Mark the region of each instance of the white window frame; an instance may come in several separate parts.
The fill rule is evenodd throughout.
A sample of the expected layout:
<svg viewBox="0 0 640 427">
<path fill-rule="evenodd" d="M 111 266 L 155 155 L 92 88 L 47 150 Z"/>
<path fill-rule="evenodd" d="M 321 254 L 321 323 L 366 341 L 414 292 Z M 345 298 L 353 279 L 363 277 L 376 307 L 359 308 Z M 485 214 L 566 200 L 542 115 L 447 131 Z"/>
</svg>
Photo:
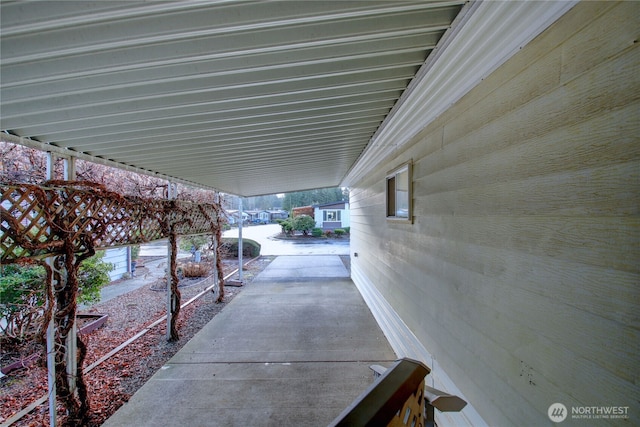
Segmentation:
<svg viewBox="0 0 640 427">
<path fill-rule="evenodd" d="M 386 209 L 386 217 L 389 221 L 405 223 L 413 223 L 412 180 L 412 161 L 408 161 L 387 173 L 385 181 Z"/>
<path fill-rule="evenodd" d="M 339 210 L 323 210 L 323 222 L 341 222 L 341 211 Z M 329 219 L 330 213 L 334 215 L 334 219 Z"/>
</svg>

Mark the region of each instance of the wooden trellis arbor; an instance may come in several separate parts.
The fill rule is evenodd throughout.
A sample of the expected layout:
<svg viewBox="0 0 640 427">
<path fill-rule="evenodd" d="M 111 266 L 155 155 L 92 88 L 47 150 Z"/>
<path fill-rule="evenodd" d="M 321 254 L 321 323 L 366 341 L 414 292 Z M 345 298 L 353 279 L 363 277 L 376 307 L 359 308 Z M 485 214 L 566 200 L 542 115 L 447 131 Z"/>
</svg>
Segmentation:
<svg viewBox="0 0 640 427">
<path fill-rule="evenodd" d="M 178 235 L 213 234 L 220 240 L 220 206 L 216 204 L 197 203 L 175 200 L 153 200 L 122 196 L 94 183 L 73 181 L 49 181 L 42 185 L 0 183 L 1 198 L 0 205 L 0 260 L 2 264 L 35 262 L 45 265 L 49 281 L 45 321 L 53 327 L 54 342 L 47 345 L 49 357 L 54 356 L 56 394 L 66 406 L 71 421 L 82 424 L 88 412 L 87 398 L 81 369 L 74 369 L 69 376 L 67 341 L 72 334 L 75 339 L 74 328 L 78 287 L 77 272 L 81 262 L 94 254 L 95 250 L 169 238 L 171 254 L 167 311 L 167 328 L 170 341 L 179 339 L 176 322 L 180 307 L 180 295 L 176 273 L 176 243 Z M 78 366 L 82 365 L 85 350 L 82 341 L 78 340 Z M 220 298 L 224 297 L 220 282 Z"/>
<path fill-rule="evenodd" d="M 65 238 L 72 245 L 75 253 L 82 253 L 90 248 L 99 249 L 152 241 L 169 237 L 172 232 L 178 235 L 201 234 L 215 232 L 219 207 L 213 204 L 195 203 L 176 200 L 152 200 L 123 196 L 105 189 L 101 185 L 87 182 L 59 181 L 50 181 L 44 186 L 25 184 L 0 184 L 2 213 L 0 244 L 2 251 L 1 262 L 12 263 L 24 258 L 41 258 L 63 253 Z M 170 216 L 173 222 L 166 222 Z"/>
</svg>

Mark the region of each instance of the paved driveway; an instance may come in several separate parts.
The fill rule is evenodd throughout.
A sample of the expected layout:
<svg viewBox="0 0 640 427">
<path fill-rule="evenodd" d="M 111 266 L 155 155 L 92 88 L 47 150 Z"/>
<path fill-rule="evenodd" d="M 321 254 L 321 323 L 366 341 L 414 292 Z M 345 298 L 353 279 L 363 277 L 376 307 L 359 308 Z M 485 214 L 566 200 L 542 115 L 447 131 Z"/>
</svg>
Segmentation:
<svg viewBox="0 0 640 427">
<path fill-rule="evenodd" d="M 254 240 L 261 244 L 261 255 L 349 255 L 349 243 L 348 239 L 328 239 L 320 243 L 308 243 L 275 239 L 274 236 L 280 233 L 281 227 L 277 224 L 269 224 L 267 225 L 259 225 L 245 226 L 242 231 L 243 237 Z M 223 233 L 223 237 L 238 237 L 238 229 L 234 228 Z"/>
</svg>

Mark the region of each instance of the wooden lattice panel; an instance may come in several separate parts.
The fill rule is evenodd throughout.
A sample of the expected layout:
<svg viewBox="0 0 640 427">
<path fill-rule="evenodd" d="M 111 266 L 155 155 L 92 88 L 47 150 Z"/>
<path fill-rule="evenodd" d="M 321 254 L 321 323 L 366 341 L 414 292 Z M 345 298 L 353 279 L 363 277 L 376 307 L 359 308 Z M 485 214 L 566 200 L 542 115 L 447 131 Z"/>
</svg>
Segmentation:
<svg viewBox="0 0 640 427">
<path fill-rule="evenodd" d="M 214 233 L 216 228 L 216 206 L 209 204 L 199 204 L 182 201 L 152 200 L 124 197 L 93 184 L 76 182 L 69 185 L 46 187 L 28 184 L 0 184 L 1 200 L 0 249 L 2 262 L 13 262 L 21 258 L 50 256 L 59 253 L 64 239 L 71 239 L 77 252 L 85 251 L 90 246 L 96 249 L 135 244 L 165 238 L 172 232 L 181 235 Z"/>
</svg>

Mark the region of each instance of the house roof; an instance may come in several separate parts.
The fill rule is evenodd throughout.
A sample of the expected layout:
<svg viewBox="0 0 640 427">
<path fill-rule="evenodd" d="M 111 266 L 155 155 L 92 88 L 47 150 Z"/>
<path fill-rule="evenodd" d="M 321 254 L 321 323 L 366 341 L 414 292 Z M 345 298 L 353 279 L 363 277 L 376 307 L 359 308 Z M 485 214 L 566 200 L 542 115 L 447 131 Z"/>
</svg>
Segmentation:
<svg viewBox="0 0 640 427">
<path fill-rule="evenodd" d="M 324 208 L 335 207 L 342 205 L 343 207 L 350 202 L 346 201 L 342 200 L 344 201 L 338 201 L 327 203 L 326 203 L 315 205 L 313 206 L 322 209 Z"/>
<path fill-rule="evenodd" d="M 244 1 L 134 2 L 0 2 L 0 127 L 4 140 L 197 185 L 245 196 L 268 194 L 350 184 L 429 119 L 470 88 L 479 79 L 571 5 L 565 2 L 525 2 L 394 1 L 333 1 L 253 2 Z"/>
</svg>

